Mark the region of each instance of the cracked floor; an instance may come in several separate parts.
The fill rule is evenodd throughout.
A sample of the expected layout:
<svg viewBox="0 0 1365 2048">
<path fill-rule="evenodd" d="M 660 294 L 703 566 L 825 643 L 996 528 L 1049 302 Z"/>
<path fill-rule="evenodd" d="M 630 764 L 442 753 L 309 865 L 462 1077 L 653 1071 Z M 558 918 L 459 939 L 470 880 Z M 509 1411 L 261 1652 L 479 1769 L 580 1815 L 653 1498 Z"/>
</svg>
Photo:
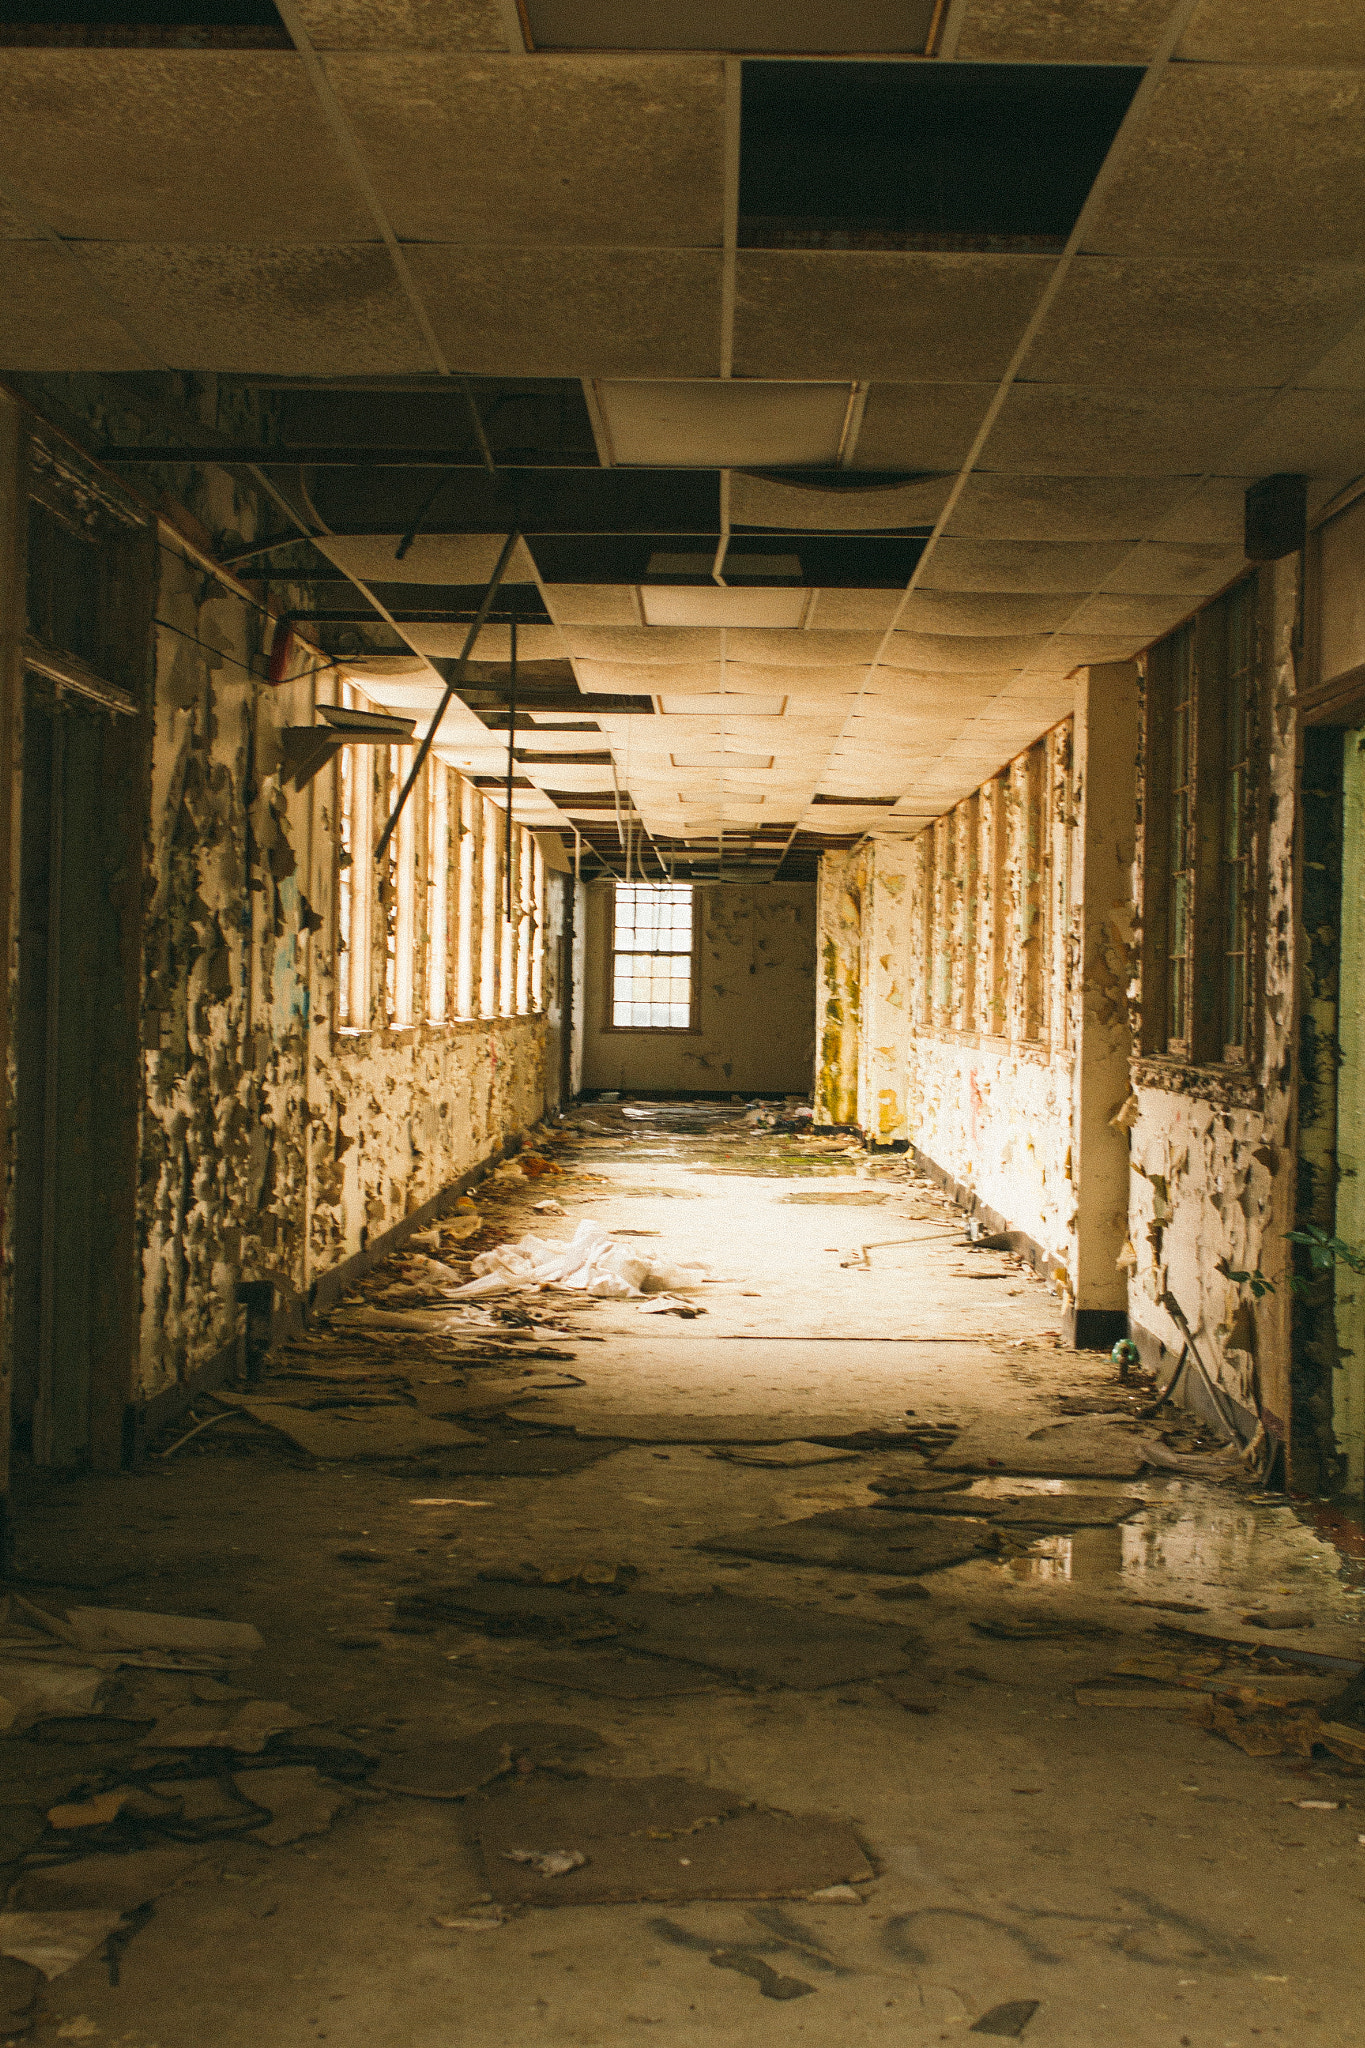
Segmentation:
<svg viewBox="0 0 1365 2048">
<path fill-rule="evenodd" d="M 1359 1576 L 1287 1501 L 1227 1477 L 1151 1469 L 1143 1445 L 1207 1452 L 1186 1418 L 1138 1415 L 1151 1390 L 1120 1385 L 1106 1356 L 1060 1348 L 1056 1296 L 1005 1250 L 969 1246 L 959 1213 L 900 1160 L 748 1125 L 734 1111 L 592 1104 L 536 1141 L 553 1164 L 535 1178 L 504 1169 L 427 1249 L 466 1277 L 468 1259 L 530 1230 L 559 1241 L 588 1219 L 641 1248 L 708 1267 L 699 1317 L 641 1316 L 637 1300 L 494 1295 L 430 1338 L 452 1298 L 431 1280 L 411 1330 L 355 1321 L 425 1284 L 402 1258 L 391 1260 L 250 1395 L 288 1401 L 330 1370 L 333 1395 L 460 1417 L 477 1446 L 385 1461 L 320 1461 L 233 1398 L 203 1402 L 156 1450 L 203 1421 L 199 1436 L 123 1475 L 30 1480 L 20 1511 L 22 1589 L 49 1610 L 74 1601 L 250 1621 L 265 1639 L 241 1684 L 341 1734 L 374 1760 L 327 1831 L 275 1849 L 245 1836 L 215 1839 L 124 1948 L 117 1986 L 95 1954 L 45 1985 L 26 2037 L 150 2048 L 240 2048 L 321 2040 L 347 2048 L 618 2048 L 618 2044 L 941 2043 L 979 2026 L 1045 2048 L 1251 2048 L 1254 2040 L 1332 2045 L 1365 2039 L 1358 1987 L 1365 1880 L 1365 1767 L 1310 1741 L 1254 1756 L 1209 1721 L 1212 1700 L 1257 1685 L 1327 1716 L 1365 1642 Z M 576 1905 L 545 1880 L 546 1904 L 499 1911 L 459 1800 L 382 1791 L 396 1760 L 488 1727 L 535 1722 L 591 1730 L 590 1777 L 678 1777 L 780 1815 L 818 1816 L 852 1829 L 874 1874 L 835 1897 L 745 1897 Z M 603 1579 L 639 1592 L 781 1603 L 796 1636 L 820 1621 L 881 1632 L 900 1674 L 805 1686 L 738 1683 L 716 1669 L 635 1658 L 613 1637 L 545 1643 L 489 1632 L 458 1610 L 460 1588 L 540 1589 L 573 1579 L 574 1613 L 626 1613 Z M 51 1722 L 2 1746 L 6 1804 L 26 1810 L 120 1778 L 128 1735 L 67 1743 Z M 975 1554 L 939 1568 L 871 1570 L 833 1515 L 859 1530 L 900 1488 L 979 1508 L 879 1521 L 984 1530 Z M 687 1670 L 696 1689 L 649 1698 L 611 1692 L 613 1670 Z M 773 1532 L 809 1521 L 828 1556 L 744 1556 Z M 1080 1527 L 1030 1526 L 1028 1500 L 1061 1501 Z M 829 1463 L 749 1463 L 797 1440 Z"/>
</svg>

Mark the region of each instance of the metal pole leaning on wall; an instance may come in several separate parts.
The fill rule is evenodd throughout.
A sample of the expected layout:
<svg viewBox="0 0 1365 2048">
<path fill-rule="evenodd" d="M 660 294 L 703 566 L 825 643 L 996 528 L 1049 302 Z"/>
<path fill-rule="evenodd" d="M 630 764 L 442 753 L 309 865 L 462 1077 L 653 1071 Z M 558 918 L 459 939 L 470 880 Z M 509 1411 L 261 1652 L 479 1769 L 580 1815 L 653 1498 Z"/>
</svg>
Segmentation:
<svg viewBox="0 0 1365 2048">
<path fill-rule="evenodd" d="M 519 531 L 513 531 L 506 540 L 467 636 L 453 674 L 446 686 L 442 699 L 418 749 L 411 769 L 375 849 L 376 862 L 384 857 L 402 811 L 425 763 L 446 710 L 463 679 L 474 646 L 491 608 L 514 550 L 521 537 Z"/>
<path fill-rule="evenodd" d="M 505 873 L 506 922 L 513 924 L 513 801 L 518 668 L 516 600 L 513 596 L 510 614 L 510 661 L 506 779 Z"/>
</svg>

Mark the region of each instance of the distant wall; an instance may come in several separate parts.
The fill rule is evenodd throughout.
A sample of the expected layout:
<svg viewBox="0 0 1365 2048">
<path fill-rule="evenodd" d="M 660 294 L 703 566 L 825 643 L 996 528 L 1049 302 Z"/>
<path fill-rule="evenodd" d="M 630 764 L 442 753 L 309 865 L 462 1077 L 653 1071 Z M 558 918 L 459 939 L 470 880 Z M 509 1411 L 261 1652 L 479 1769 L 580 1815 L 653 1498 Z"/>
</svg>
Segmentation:
<svg viewBox="0 0 1365 2048">
<path fill-rule="evenodd" d="M 582 997 L 582 1087 L 586 1090 L 809 1093 L 812 1081 L 815 1021 L 815 893 L 813 884 L 718 885 L 696 889 L 701 938 L 698 1030 L 691 1033 L 613 1032 L 607 1027 L 612 884 L 585 887 L 581 899 L 585 939 Z"/>
</svg>

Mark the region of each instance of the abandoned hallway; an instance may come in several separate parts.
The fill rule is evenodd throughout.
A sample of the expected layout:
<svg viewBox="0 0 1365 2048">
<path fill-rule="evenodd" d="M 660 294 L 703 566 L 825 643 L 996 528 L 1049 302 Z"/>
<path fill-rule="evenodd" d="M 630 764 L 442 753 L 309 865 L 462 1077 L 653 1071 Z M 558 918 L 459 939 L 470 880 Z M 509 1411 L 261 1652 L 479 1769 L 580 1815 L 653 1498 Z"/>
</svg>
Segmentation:
<svg viewBox="0 0 1365 2048">
<path fill-rule="evenodd" d="M 298 1726 L 271 1743 L 322 1774 L 268 1847 L 240 1793 L 270 1807 L 268 1758 L 158 1749 L 196 1679 L 124 1668 L 112 1724 L 49 1721 L 6 1749 L 6 1799 L 70 1804 L 104 1786 L 155 1787 L 175 1819 L 132 1808 L 83 1834 L 79 1863 L 31 1864 L 20 1904 L 93 1904 L 101 1861 L 160 1895 L 111 1982 L 98 1952 L 48 1986 L 37 2036 L 228 2048 L 260 2039 L 365 2044 L 708 2042 L 957 2040 L 986 2013 L 1049 2044 L 1358 2040 L 1361 1766 L 1293 1734 L 1360 1669 L 1362 1579 L 1283 1497 L 1144 1466 L 1173 1419 L 1140 1419 L 1152 1393 L 1094 1353 L 1058 1352 L 1057 1302 L 1024 1262 L 967 1240 L 960 1213 L 898 1156 L 758 1130 L 739 1107 L 591 1104 L 541 1154 L 563 1170 L 487 1180 L 438 1245 L 389 1262 L 247 1394 L 205 1399 L 136 1474 L 34 1482 L 19 1577 L 34 1597 L 250 1621 L 264 1640 L 234 1682 L 297 1711 Z M 413 1310 L 428 1269 L 534 1233 L 566 1242 L 585 1221 L 638 1251 L 708 1268 L 688 1319 L 564 1291 Z M 349 1459 L 313 1431 L 415 1414 L 465 1428 L 465 1447 Z M 518 1848 L 587 1855 L 555 1877 L 506 1860 Z M 11 1853 L 43 1830 L 31 1807 L 6 1807 Z"/>
<path fill-rule="evenodd" d="M 1365 2047 L 1365 11 L 1356 0 L 124 0 L 0 0 L 0 2041 L 124 2048 L 611 2048 L 628 2041 L 933 2045 L 979 2035 L 1045 2048 Z"/>
</svg>

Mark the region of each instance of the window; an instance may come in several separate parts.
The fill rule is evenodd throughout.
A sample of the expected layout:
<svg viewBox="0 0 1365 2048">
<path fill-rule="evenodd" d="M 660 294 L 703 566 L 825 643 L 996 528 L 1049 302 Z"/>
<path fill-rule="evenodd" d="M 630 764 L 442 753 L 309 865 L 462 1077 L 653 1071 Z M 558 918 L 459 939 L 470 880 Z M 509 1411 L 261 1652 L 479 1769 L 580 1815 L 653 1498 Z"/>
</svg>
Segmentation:
<svg viewBox="0 0 1365 2048">
<path fill-rule="evenodd" d="M 373 824 L 375 767 L 381 751 L 357 744 L 341 748 L 338 759 L 339 874 L 338 886 L 337 1024 L 339 1028 L 360 1031 L 369 1027 L 372 950 L 372 911 L 374 899 Z M 342 685 L 339 701 L 350 708 L 359 706 L 358 692 L 349 684 Z"/>
<path fill-rule="evenodd" d="M 429 758 L 427 877 L 427 947 L 425 1009 L 428 1022 L 442 1022 L 447 1017 L 450 945 L 449 922 L 450 825 L 449 789 L 452 772 L 433 756 Z"/>
<path fill-rule="evenodd" d="M 611 974 L 611 1024 L 613 1029 L 690 1030 L 693 1024 L 694 994 L 694 891 L 689 884 L 616 884 L 613 892 Z"/>
<path fill-rule="evenodd" d="M 1144 1010 L 1147 1050 L 1198 1063 L 1239 1063 L 1249 1055 L 1252 1026 L 1248 971 L 1255 899 L 1256 821 L 1256 700 L 1258 684 L 1257 579 L 1247 578 L 1152 650 L 1148 668 L 1146 711 L 1145 885 L 1149 991 Z"/>
</svg>

